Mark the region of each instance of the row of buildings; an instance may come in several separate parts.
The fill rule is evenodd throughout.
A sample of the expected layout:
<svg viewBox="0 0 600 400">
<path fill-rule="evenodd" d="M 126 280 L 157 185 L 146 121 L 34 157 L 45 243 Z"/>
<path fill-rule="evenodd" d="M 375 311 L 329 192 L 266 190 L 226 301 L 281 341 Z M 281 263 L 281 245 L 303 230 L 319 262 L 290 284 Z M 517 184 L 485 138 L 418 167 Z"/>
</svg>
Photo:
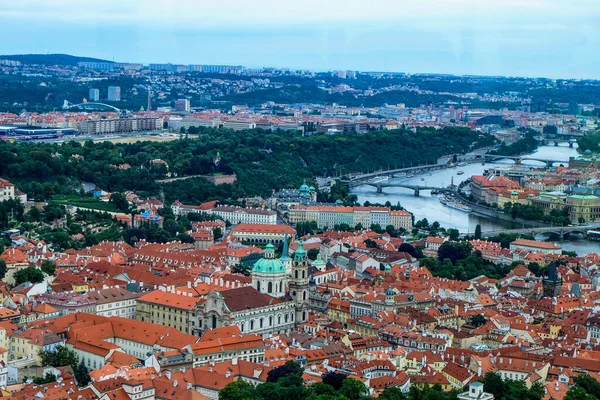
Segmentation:
<svg viewBox="0 0 600 400">
<path fill-rule="evenodd" d="M 392 210 L 388 207 L 332 206 L 306 206 L 298 205 L 289 209 L 288 214 L 288 219 L 291 224 L 295 224 L 299 222 L 315 221 L 320 229 L 332 228 L 337 225 L 345 224 L 351 227 L 354 227 L 359 224 L 365 228 L 367 228 L 375 224 L 384 228 L 391 224 L 396 229 L 403 229 L 407 231 L 411 231 L 413 226 L 413 216 L 409 212 L 402 210 Z"/>
<path fill-rule="evenodd" d="M 215 201 L 201 204 L 200 206 L 185 205 L 178 200 L 171 205 L 174 215 L 179 216 L 186 215 L 190 213 L 196 213 L 204 215 L 214 215 L 223 220 L 228 221 L 232 224 L 277 224 L 277 213 L 263 208 L 248 208 L 232 206 L 220 205 Z"/>
</svg>

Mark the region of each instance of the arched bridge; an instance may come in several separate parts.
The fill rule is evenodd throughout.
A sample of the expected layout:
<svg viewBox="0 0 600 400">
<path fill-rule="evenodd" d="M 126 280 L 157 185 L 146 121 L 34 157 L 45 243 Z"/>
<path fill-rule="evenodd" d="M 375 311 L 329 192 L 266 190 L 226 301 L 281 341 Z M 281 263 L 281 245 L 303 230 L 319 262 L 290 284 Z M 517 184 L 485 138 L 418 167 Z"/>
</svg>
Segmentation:
<svg viewBox="0 0 600 400">
<path fill-rule="evenodd" d="M 568 164 L 569 160 L 558 160 L 539 158 L 534 157 L 530 156 L 505 156 L 485 154 L 480 157 L 492 161 L 503 159 L 509 159 L 514 160 L 516 164 L 521 164 L 521 162 L 526 160 L 531 161 L 536 161 L 545 163 L 547 167 L 552 167 L 556 163 L 564 164 Z"/>
<path fill-rule="evenodd" d="M 599 228 L 600 224 L 587 224 L 589 225 L 567 226 L 541 227 L 535 228 L 527 228 L 507 230 L 496 230 L 482 231 L 482 236 L 485 237 L 495 236 L 502 233 L 509 234 L 528 234 L 532 235 L 545 233 L 554 234 L 562 237 L 571 233 L 578 233 L 585 234 L 589 230 L 593 230 Z"/>
<path fill-rule="evenodd" d="M 388 170 L 382 170 L 366 173 L 360 173 L 352 175 L 349 178 L 345 183 L 352 184 L 361 182 L 363 180 L 380 176 L 393 176 L 399 173 L 416 173 L 437 170 L 443 169 L 449 167 L 445 164 L 428 164 L 426 165 L 422 165 L 392 169 Z M 372 183 L 370 182 L 363 182 L 366 183 Z"/>
<path fill-rule="evenodd" d="M 454 189 L 446 187 L 441 187 L 422 185 L 417 185 L 406 183 L 396 183 L 392 184 L 371 182 L 358 182 L 346 181 L 347 184 L 352 187 L 364 185 L 375 187 L 378 193 L 383 193 L 383 188 L 388 187 L 397 187 L 410 189 L 414 191 L 414 196 L 419 196 L 420 192 L 424 190 L 429 190 L 441 192 L 452 192 Z"/>
</svg>

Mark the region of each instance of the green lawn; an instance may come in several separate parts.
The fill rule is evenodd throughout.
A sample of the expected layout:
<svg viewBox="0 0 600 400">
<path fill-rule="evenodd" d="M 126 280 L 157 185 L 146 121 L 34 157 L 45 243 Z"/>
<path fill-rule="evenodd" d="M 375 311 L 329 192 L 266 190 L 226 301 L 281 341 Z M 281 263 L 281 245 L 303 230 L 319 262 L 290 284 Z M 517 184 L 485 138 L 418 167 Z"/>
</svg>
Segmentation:
<svg viewBox="0 0 600 400">
<path fill-rule="evenodd" d="M 90 197 L 84 197 L 73 195 L 57 195 L 52 198 L 53 202 L 63 205 L 68 205 L 102 211 L 116 212 L 118 211 L 112 203 L 103 202 L 98 199 Z"/>
</svg>

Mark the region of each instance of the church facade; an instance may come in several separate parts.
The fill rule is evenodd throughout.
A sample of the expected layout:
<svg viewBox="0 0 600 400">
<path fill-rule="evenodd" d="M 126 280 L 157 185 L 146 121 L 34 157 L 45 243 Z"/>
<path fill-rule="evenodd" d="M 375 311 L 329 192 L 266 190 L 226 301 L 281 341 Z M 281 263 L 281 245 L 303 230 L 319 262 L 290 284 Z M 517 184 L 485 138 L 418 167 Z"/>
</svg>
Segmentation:
<svg viewBox="0 0 600 400">
<path fill-rule="evenodd" d="M 243 334 L 256 333 L 268 336 L 288 333 L 296 326 L 308 321 L 309 299 L 309 264 L 301 242 L 292 259 L 287 256 L 287 241 L 285 242 L 283 260 L 275 258 L 273 246 L 269 243 L 266 247 L 263 258 L 256 262 L 252 271 L 252 286 L 237 288 L 209 293 L 204 302 L 200 304 L 192 311 L 191 330 L 193 334 L 201 335 L 205 330 L 226 326 L 237 325 Z"/>
</svg>

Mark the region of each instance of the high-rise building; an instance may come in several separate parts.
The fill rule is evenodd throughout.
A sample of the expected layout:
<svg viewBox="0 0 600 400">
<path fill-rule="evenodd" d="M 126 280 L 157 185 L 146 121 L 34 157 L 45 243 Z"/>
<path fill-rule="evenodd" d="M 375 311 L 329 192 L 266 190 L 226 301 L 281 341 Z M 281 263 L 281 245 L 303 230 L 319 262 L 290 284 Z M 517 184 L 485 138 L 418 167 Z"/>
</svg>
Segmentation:
<svg viewBox="0 0 600 400">
<path fill-rule="evenodd" d="M 175 107 L 176 111 L 182 111 L 189 112 L 190 110 L 190 100 L 188 99 L 178 99 L 175 103 Z"/>
<path fill-rule="evenodd" d="M 109 86 L 108 89 L 108 100 L 111 101 L 120 101 L 121 99 L 121 90 L 119 86 Z"/>
<path fill-rule="evenodd" d="M 99 89 L 92 88 L 90 89 L 89 90 L 89 101 L 99 101 L 100 93 L 99 94 Z"/>
</svg>

